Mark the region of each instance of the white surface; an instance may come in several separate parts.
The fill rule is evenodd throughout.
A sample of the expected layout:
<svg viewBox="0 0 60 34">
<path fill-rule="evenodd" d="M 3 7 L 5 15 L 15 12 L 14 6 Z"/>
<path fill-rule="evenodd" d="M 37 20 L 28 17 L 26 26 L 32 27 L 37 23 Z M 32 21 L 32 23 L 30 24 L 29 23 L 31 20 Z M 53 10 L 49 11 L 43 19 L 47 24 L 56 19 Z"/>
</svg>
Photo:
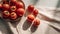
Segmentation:
<svg viewBox="0 0 60 34">
<path fill-rule="evenodd" d="M 60 23 L 55 23 L 55 22 L 48 22 L 48 21 L 40 20 L 41 22 L 36 31 L 34 32 L 33 33 L 31 32 L 31 27 L 32 27 L 32 25 L 27 30 L 23 30 L 23 25 L 26 18 L 26 17 L 23 16 L 21 20 L 17 26 L 19 34 L 60 34 L 60 31 L 57 30 L 57 29 L 54 29 L 54 28 L 48 25 L 48 23 L 51 23 L 52 24 L 60 27 Z M 50 11 L 50 12 L 46 11 L 43 6 L 42 6 L 44 10 L 43 11 L 40 9 L 40 7 L 39 7 L 40 5 L 50 6 L 51 7 L 51 6 L 55 8 L 56 6 L 55 4 L 57 4 L 58 0 L 50 0 L 50 1 L 48 0 L 49 2 L 46 2 L 46 0 L 41 0 L 41 3 L 39 3 L 40 2 L 40 0 L 23 0 L 26 6 L 28 6 L 29 4 L 34 4 L 34 6 L 36 1 L 39 1 L 38 4 L 36 4 L 36 7 L 40 12 L 47 16 L 51 18 L 53 18 L 53 13 L 54 13 L 54 11 Z M 1 28 L 0 31 L 2 31 L 0 33 L 2 33 L 3 32 L 3 34 L 8 34 L 6 32 L 10 31 L 7 29 L 7 27 L 9 25 L 5 26 L 6 24 L 4 25 L 4 23 L 7 23 L 6 22 L 0 19 L 0 24 L 1 24 L 1 27 L 0 27 Z M 16 28 L 12 27 L 9 23 L 10 27 L 12 29 L 12 31 L 14 34 L 18 34 L 16 30 Z M 53 4 L 52 5 L 50 5 L 53 2 Z M 41 4 L 41 3 L 43 3 Z M 3 30 L 5 30 L 3 31 Z M 31 1 L 32 1 L 32 2 Z M 34 1 L 34 2 L 33 1 Z M 46 3 L 45 2 L 46 2 Z M 45 3 L 45 4 L 44 3 Z M 39 5 L 39 6 L 38 5 Z M 38 7 L 39 7 L 39 8 Z M 60 13 L 59 13 L 60 14 Z M 3 22 L 3 23 L 2 22 Z M 2 23 L 2 24 L 1 24 Z"/>
</svg>

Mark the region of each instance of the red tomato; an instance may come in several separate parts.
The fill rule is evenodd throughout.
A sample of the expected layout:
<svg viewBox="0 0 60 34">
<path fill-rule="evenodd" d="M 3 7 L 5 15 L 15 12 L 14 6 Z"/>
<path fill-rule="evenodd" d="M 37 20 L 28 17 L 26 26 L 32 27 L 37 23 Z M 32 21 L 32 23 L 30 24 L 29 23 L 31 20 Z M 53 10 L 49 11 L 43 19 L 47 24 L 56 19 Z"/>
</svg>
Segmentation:
<svg viewBox="0 0 60 34">
<path fill-rule="evenodd" d="M 34 10 L 34 6 L 33 5 L 29 5 L 27 9 L 30 13 L 31 12 Z"/>
<path fill-rule="evenodd" d="M 17 7 L 16 9 L 16 6 L 12 6 L 10 7 L 11 11 L 16 11 Z"/>
<path fill-rule="evenodd" d="M 26 11 L 22 8 L 19 8 L 19 10 L 18 8 L 16 12 L 18 16 L 23 16 L 25 12 Z"/>
<path fill-rule="evenodd" d="M 3 8 L 7 10 L 10 8 L 9 4 L 3 4 Z"/>
<path fill-rule="evenodd" d="M 37 16 L 38 12 L 38 10 L 36 9 L 34 10 L 32 11 L 34 12 L 32 12 L 34 16 Z"/>
<path fill-rule="evenodd" d="M 7 18 L 9 18 L 10 14 L 9 11 L 3 11 L 2 13 L 2 17 Z"/>
<path fill-rule="evenodd" d="M 9 0 L 3 0 L 3 4 L 8 4 L 9 2 Z"/>
<path fill-rule="evenodd" d="M 24 6 L 22 2 L 16 2 L 17 9 L 18 8 L 24 8 Z"/>
<path fill-rule="evenodd" d="M 2 8 L 2 4 L 0 4 L 0 8 Z"/>
<path fill-rule="evenodd" d="M 38 26 L 40 24 L 40 20 L 39 19 L 35 19 L 33 24 L 34 26 Z"/>
<path fill-rule="evenodd" d="M 31 14 L 27 16 L 27 20 L 30 22 L 31 22 L 36 18 Z"/>
<path fill-rule="evenodd" d="M 17 14 L 14 12 L 13 11 L 10 15 L 10 18 L 13 20 L 17 19 Z"/>
<path fill-rule="evenodd" d="M 14 3 L 18 0 L 9 0 Z"/>
<path fill-rule="evenodd" d="M 17 0 L 10 0 L 10 4 L 11 6 L 16 4 Z"/>
</svg>

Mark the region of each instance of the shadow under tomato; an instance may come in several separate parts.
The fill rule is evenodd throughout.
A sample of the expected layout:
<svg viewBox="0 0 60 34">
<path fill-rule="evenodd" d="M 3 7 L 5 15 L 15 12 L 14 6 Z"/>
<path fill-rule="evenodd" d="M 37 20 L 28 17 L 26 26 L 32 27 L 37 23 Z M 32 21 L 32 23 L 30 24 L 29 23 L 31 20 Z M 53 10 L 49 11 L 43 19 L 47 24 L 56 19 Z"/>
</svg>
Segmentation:
<svg viewBox="0 0 60 34">
<path fill-rule="evenodd" d="M 33 33 L 37 30 L 38 26 L 36 26 L 32 25 L 31 30 L 32 34 Z"/>
<path fill-rule="evenodd" d="M 31 26 L 32 22 L 30 22 L 26 20 L 23 25 L 23 30 L 26 30 Z"/>
<path fill-rule="evenodd" d="M 16 27 L 19 23 L 22 17 L 21 17 L 16 20 L 12 20 L 10 21 L 13 27 Z"/>
</svg>

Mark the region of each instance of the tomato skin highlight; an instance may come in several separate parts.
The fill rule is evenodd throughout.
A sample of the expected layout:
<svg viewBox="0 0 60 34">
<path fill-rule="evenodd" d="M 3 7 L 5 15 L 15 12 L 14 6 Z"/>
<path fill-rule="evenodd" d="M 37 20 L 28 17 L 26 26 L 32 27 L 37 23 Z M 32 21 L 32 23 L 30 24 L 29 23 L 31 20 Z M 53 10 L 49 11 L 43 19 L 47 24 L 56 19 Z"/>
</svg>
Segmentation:
<svg viewBox="0 0 60 34">
<path fill-rule="evenodd" d="M 24 8 L 24 6 L 22 2 L 16 2 L 17 9 L 18 8 Z"/>
<path fill-rule="evenodd" d="M 32 12 L 34 16 L 37 16 L 38 14 L 38 10 L 36 9 L 34 10 L 32 11 L 34 12 Z"/>
<path fill-rule="evenodd" d="M 10 2 L 15 3 L 18 1 L 16 0 L 10 0 Z"/>
<path fill-rule="evenodd" d="M 0 4 L 0 8 L 2 8 L 2 4 Z"/>
<path fill-rule="evenodd" d="M 18 8 L 16 12 L 19 17 L 24 15 L 25 11 L 23 8 L 19 8 L 19 10 Z"/>
<path fill-rule="evenodd" d="M 34 6 L 33 5 L 29 5 L 27 9 L 30 13 L 31 12 L 34 10 Z"/>
<path fill-rule="evenodd" d="M 40 24 L 40 20 L 38 19 L 34 19 L 34 23 L 33 24 L 34 26 L 38 26 Z"/>
<path fill-rule="evenodd" d="M 31 22 L 36 18 L 31 14 L 27 16 L 27 20 L 30 22 Z"/>
<path fill-rule="evenodd" d="M 5 10 L 9 10 L 10 7 L 9 4 L 3 4 L 3 9 Z"/>
</svg>

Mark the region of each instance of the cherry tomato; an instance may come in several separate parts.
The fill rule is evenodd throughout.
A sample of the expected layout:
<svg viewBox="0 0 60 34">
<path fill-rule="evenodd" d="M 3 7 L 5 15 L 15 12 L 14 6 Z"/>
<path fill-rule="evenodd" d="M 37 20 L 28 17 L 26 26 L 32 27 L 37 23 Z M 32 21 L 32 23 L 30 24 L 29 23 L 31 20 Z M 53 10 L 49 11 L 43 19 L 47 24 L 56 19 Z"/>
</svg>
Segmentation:
<svg viewBox="0 0 60 34">
<path fill-rule="evenodd" d="M 16 12 L 18 16 L 23 16 L 25 12 L 26 11 L 22 8 L 19 8 L 19 10 L 18 8 Z"/>
<path fill-rule="evenodd" d="M 34 6 L 33 5 L 29 5 L 27 9 L 30 13 L 31 12 L 34 10 Z"/>
<path fill-rule="evenodd" d="M 0 8 L 2 8 L 2 4 L 0 4 Z"/>
<path fill-rule="evenodd" d="M 10 14 L 9 11 L 3 11 L 2 13 L 2 17 L 5 18 L 9 18 Z"/>
<path fill-rule="evenodd" d="M 3 4 L 9 4 L 9 0 L 2 0 L 3 2 Z"/>
<path fill-rule="evenodd" d="M 3 8 L 6 10 L 8 10 L 10 8 L 9 4 L 3 4 Z"/>
<path fill-rule="evenodd" d="M 17 0 L 10 0 L 10 4 L 11 6 L 16 4 Z"/>
<path fill-rule="evenodd" d="M 11 11 L 16 11 L 17 7 L 16 9 L 16 6 L 12 6 L 10 7 Z"/>
<path fill-rule="evenodd" d="M 38 19 L 34 19 L 34 23 L 33 24 L 34 26 L 38 26 L 40 24 L 40 20 Z"/>
<path fill-rule="evenodd" d="M 31 14 L 27 16 L 27 20 L 30 22 L 31 22 L 36 18 Z"/>
<path fill-rule="evenodd" d="M 14 3 L 18 0 L 9 0 Z"/>
<path fill-rule="evenodd" d="M 10 18 L 13 20 L 17 19 L 17 14 L 14 12 L 13 11 L 10 15 Z"/>
<path fill-rule="evenodd" d="M 18 8 L 24 8 L 24 6 L 22 2 L 16 2 L 17 9 Z"/>
<path fill-rule="evenodd" d="M 38 12 L 38 10 L 36 9 L 34 10 L 32 11 L 34 12 L 32 12 L 34 16 L 37 16 Z"/>
</svg>

